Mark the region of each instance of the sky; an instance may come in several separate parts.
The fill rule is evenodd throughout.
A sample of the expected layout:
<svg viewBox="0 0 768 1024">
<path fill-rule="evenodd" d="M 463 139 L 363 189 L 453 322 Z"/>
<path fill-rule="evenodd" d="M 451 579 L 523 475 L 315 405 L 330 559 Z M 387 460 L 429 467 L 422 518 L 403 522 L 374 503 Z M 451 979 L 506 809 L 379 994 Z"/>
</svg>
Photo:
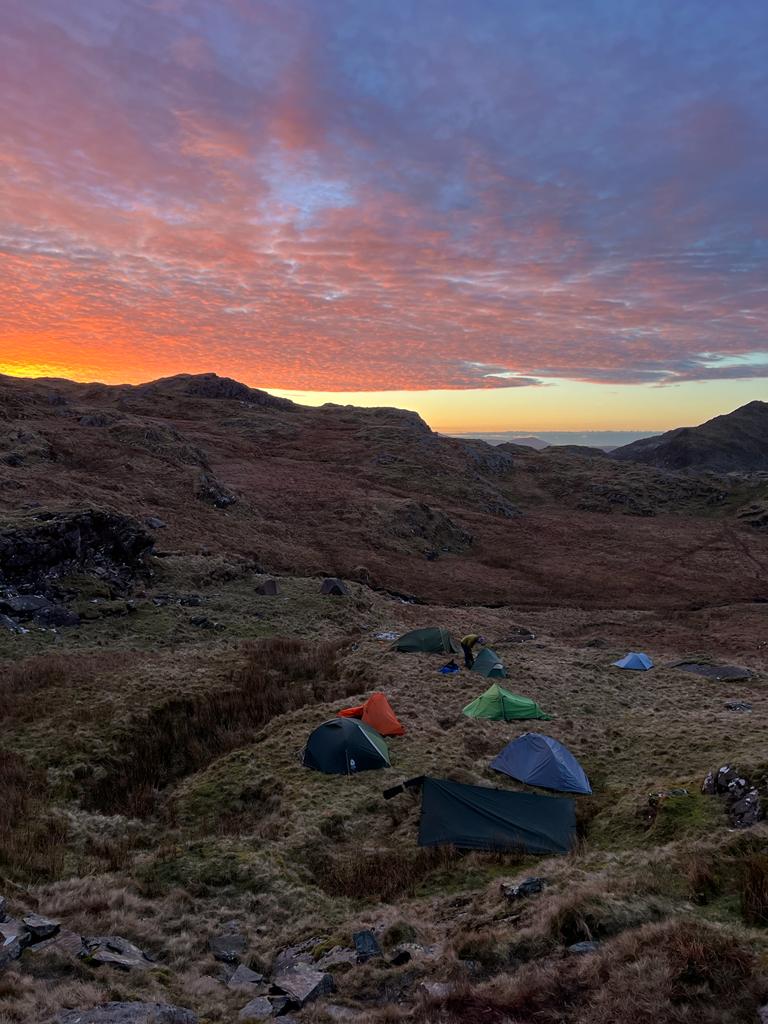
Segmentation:
<svg viewBox="0 0 768 1024">
<path fill-rule="evenodd" d="M 180 372 L 216 372 L 304 401 L 407 405 L 443 431 L 658 429 L 698 422 L 768 393 L 768 5 L 760 0 L 247 0 L 3 0 L 0 70 L 0 372 L 132 383 Z"/>
</svg>

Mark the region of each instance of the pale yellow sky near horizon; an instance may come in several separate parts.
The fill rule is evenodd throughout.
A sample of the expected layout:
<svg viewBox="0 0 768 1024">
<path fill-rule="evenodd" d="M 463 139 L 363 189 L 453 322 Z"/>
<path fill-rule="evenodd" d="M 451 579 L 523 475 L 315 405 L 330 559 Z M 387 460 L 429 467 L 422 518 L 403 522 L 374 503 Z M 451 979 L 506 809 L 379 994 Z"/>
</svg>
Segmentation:
<svg viewBox="0 0 768 1024">
<path fill-rule="evenodd" d="M 365 406 L 388 405 L 410 409 L 419 413 L 433 429 L 446 433 L 483 432 L 587 431 L 592 430 L 625 431 L 662 431 L 679 426 L 695 425 L 757 399 L 768 400 L 768 380 L 751 380 L 694 382 L 668 386 L 594 384 L 570 381 L 558 381 L 535 387 L 454 391 L 415 391 L 323 393 L 268 389 L 273 393 L 310 406 L 329 402 Z"/>
</svg>

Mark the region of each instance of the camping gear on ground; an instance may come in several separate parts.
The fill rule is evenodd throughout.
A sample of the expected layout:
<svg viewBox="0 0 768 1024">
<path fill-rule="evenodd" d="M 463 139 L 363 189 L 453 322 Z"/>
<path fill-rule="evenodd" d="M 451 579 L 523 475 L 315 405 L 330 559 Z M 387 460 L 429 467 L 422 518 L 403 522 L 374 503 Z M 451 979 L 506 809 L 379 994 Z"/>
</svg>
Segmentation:
<svg viewBox="0 0 768 1024">
<path fill-rule="evenodd" d="M 682 661 L 671 666 L 680 670 L 716 680 L 740 681 L 750 679 L 754 674 L 751 670 L 742 667 L 721 665 L 705 662 L 699 663 L 691 661 Z"/>
<path fill-rule="evenodd" d="M 442 666 L 438 671 L 443 674 L 452 674 L 460 671 L 458 664 L 453 660 Z"/>
<path fill-rule="evenodd" d="M 374 692 L 362 705 L 338 711 L 338 715 L 342 717 L 359 719 L 374 729 L 382 736 L 388 736 L 403 735 L 406 731 L 397 718 L 385 695 L 379 692 Z"/>
<path fill-rule="evenodd" d="M 548 720 L 552 717 L 546 714 L 535 701 L 529 698 L 513 694 L 494 683 L 490 688 L 467 705 L 463 710 L 463 714 L 469 717 L 509 721 L 515 720 L 536 719 Z"/>
<path fill-rule="evenodd" d="M 350 591 L 346 584 L 341 580 L 337 578 L 325 578 L 320 587 L 320 593 L 327 596 L 343 596 L 347 597 L 351 596 Z"/>
<path fill-rule="evenodd" d="M 442 627 L 430 627 L 428 628 L 414 630 L 399 637 L 392 646 L 394 650 L 411 653 L 418 652 L 457 654 L 461 653 L 460 649 L 451 636 L 448 630 Z"/>
<path fill-rule="evenodd" d="M 592 790 L 586 775 L 580 764 L 567 748 L 553 738 L 540 733 L 525 733 L 506 745 L 491 763 L 491 768 L 524 783 L 558 791 L 591 794 Z"/>
<path fill-rule="evenodd" d="M 475 657 L 471 669 L 473 672 L 477 672 L 486 677 L 495 678 L 507 678 L 507 673 L 502 663 L 494 651 L 485 646 Z"/>
<path fill-rule="evenodd" d="M 360 771 L 390 767 L 390 760 L 387 745 L 377 731 L 357 719 L 337 717 L 318 726 L 311 734 L 304 750 L 302 762 L 305 766 L 330 774 L 349 774 Z"/>
<path fill-rule="evenodd" d="M 255 590 L 256 594 L 263 596 L 276 596 L 279 592 L 279 587 L 277 582 L 275 579 L 271 578 L 266 580 L 256 587 Z"/>
<path fill-rule="evenodd" d="M 622 669 L 639 670 L 647 670 L 653 668 L 653 660 L 647 655 L 640 652 L 630 652 L 623 658 L 613 663 L 614 666 Z"/>
<path fill-rule="evenodd" d="M 516 851 L 532 853 L 567 853 L 571 848 L 575 834 L 575 807 L 572 799 L 513 792 L 425 777 L 422 786 L 422 805 L 418 841 L 420 846 L 452 845 L 458 848 L 498 851 Z"/>
</svg>

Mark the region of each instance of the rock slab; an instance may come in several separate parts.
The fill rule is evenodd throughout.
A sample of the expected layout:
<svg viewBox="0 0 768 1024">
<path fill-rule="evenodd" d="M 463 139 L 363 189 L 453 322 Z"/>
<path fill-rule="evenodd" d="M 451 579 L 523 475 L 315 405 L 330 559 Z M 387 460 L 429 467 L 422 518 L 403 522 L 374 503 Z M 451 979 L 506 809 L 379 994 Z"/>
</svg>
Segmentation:
<svg viewBox="0 0 768 1024">
<path fill-rule="evenodd" d="M 63 1012 L 56 1017 L 55 1024 L 198 1024 L 198 1017 L 191 1010 L 168 1004 L 136 1002 L 113 1002 L 85 1010 L 72 1010 Z"/>
</svg>

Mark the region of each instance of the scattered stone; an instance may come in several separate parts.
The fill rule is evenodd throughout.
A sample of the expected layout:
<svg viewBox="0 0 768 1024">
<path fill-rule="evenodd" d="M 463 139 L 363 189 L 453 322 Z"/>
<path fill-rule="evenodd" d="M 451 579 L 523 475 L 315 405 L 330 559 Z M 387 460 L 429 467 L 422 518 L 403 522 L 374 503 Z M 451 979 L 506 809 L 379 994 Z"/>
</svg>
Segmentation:
<svg viewBox="0 0 768 1024">
<path fill-rule="evenodd" d="M 230 989 L 234 989 L 251 990 L 260 985 L 264 982 L 264 976 L 254 971 L 242 964 L 240 964 L 228 980 L 227 985 Z"/>
<path fill-rule="evenodd" d="M 60 922 L 52 920 L 36 914 L 32 913 L 24 916 L 22 920 L 29 932 L 33 943 L 42 941 L 55 935 L 59 930 L 60 926 Z"/>
<path fill-rule="evenodd" d="M 247 1003 L 240 1011 L 237 1018 L 242 1021 L 261 1021 L 266 1020 L 273 1016 L 273 1007 L 271 1002 L 266 997 L 258 996 Z"/>
<path fill-rule="evenodd" d="M 320 937 L 312 937 L 296 945 L 284 948 L 276 954 L 273 964 L 273 974 L 277 974 L 293 966 L 298 963 L 313 964 L 314 960 L 312 952 L 322 940 Z"/>
<path fill-rule="evenodd" d="M 725 703 L 725 708 L 728 710 L 738 712 L 746 712 L 748 713 L 752 711 L 752 703 L 745 701 L 730 701 Z"/>
<path fill-rule="evenodd" d="M 321 996 L 334 991 L 334 982 L 332 976 L 303 963 L 297 963 L 273 976 L 273 987 L 288 996 L 300 1006 Z"/>
<path fill-rule="evenodd" d="M 242 957 L 247 948 L 247 940 L 242 934 L 234 933 L 228 933 L 211 938 L 209 942 L 209 948 L 215 959 L 222 962 L 239 965 Z"/>
<path fill-rule="evenodd" d="M 79 614 L 64 607 L 60 606 L 53 606 L 41 609 L 34 614 L 34 621 L 37 625 L 47 628 L 74 627 L 81 624 L 81 619 Z"/>
<path fill-rule="evenodd" d="M 191 1010 L 167 1004 L 136 1002 L 113 1002 L 86 1010 L 80 1009 L 61 1012 L 55 1019 L 55 1024 L 198 1024 L 198 1017 Z"/>
<path fill-rule="evenodd" d="M 230 490 L 222 485 L 210 474 L 204 471 L 198 477 L 195 491 L 196 497 L 200 500 L 212 505 L 217 508 L 224 509 L 236 503 L 237 498 Z"/>
<path fill-rule="evenodd" d="M 158 517 L 154 516 L 149 516 L 144 519 L 145 524 L 149 529 L 156 530 L 167 528 L 167 523 Z"/>
<path fill-rule="evenodd" d="M 353 941 L 355 949 L 357 963 L 364 963 L 373 958 L 381 956 L 381 950 L 376 938 L 372 931 L 368 930 L 364 930 L 353 934 Z"/>
<path fill-rule="evenodd" d="M 146 969 L 152 966 L 153 962 L 144 952 L 132 943 L 119 936 L 109 935 L 107 936 L 87 937 L 83 939 L 86 949 L 85 958 L 96 964 L 106 964 L 126 970 L 137 969 Z"/>
<path fill-rule="evenodd" d="M 512 901 L 542 892 L 546 883 L 544 879 L 536 877 L 530 877 L 517 884 L 501 883 L 501 891 L 505 898 Z"/>
<path fill-rule="evenodd" d="M 567 952 L 576 955 L 585 955 L 594 952 L 598 949 L 600 944 L 595 941 L 583 941 L 574 944 L 567 947 Z"/>
<path fill-rule="evenodd" d="M 202 605 L 202 596 L 195 594 L 181 596 L 179 599 L 179 605 L 187 607 L 198 607 Z"/>
</svg>

